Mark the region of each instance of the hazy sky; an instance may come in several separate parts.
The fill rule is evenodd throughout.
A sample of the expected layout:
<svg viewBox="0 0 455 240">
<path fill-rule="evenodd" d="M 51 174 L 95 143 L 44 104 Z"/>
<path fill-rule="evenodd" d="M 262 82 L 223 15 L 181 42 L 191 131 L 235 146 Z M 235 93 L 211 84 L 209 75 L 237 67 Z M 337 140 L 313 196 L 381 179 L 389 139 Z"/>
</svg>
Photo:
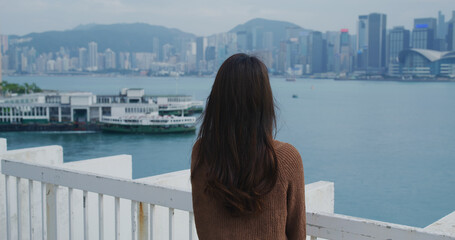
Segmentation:
<svg viewBox="0 0 455 240">
<path fill-rule="evenodd" d="M 105 24 L 141 22 L 175 28 L 198 35 L 205 36 L 216 33 L 225 32 L 237 25 L 256 17 L 293 22 L 305 28 L 323 31 L 349 28 L 351 33 L 356 33 L 355 26 L 358 15 L 378 12 L 387 14 L 387 23 L 388 29 L 399 24 L 411 29 L 414 18 L 423 17 L 436 17 L 440 9 L 446 16 L 446 20 L 450 19 L 455 8 L 455 0 L 275 0 L 271 1 L 261 0 L 119 0 L 0 0 L 0 32 L 4 34 L 17 34 L 21 35 L 33 32 L 41 32 L 51 30 L 64 30 L 73 28 L 80 24 L 97 23 Z"/>
</svg>

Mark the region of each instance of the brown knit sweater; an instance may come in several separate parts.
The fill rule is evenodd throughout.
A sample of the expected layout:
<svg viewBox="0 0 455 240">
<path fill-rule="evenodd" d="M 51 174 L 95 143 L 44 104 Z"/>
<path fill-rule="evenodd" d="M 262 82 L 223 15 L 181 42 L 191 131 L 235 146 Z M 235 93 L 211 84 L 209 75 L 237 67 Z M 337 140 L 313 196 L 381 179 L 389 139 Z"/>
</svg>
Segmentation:
<svg viewBox="0 0 455 240">
<path fill-rule="evenodd" d="M 304 190 L 304 180 L 302 160 L 297 150 L 292 145 L 275 140 L 274 144 L 278 162 L 278 180 L 273 190 L 264 197 L 263 204 L 263 211 L 259 214 L 253 216 L 239 217 L 232 217 L 228 211 L 222 206 L 220 202 L 205 193 L 206 178 L 205 167 L 199 167 L 192 180 L 192 193 L 195 222 L 198 236 L 200 240 L 214 240 L 263 239 L 284 240 L 305 239 L 306 235 L 305 201 Z M 196 149 L 193 148 L 192 163 L 194 163 Z"/>
</svg>

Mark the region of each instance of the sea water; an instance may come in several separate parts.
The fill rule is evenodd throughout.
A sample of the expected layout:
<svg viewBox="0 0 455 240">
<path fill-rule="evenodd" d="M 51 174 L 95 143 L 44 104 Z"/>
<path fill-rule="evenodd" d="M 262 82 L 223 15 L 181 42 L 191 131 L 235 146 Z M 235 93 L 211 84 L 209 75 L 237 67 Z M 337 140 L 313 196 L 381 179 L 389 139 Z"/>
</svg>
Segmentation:
<svg viewBox="0 0 455 240">
<path fill-rule="evenodd" d="M 364 81 L 344 81 L 299 79 L 295 82 L 287 82 L 281 78 L 272 78 L 271 82 L 278 109 L 278 120 L 277 139 L 293 144 L 299 151 L 303 159 L 306 183 L 323 180 L 335 182 L 335 212 L 360 217 L 420 227 L 424 227 L 455 210 L 455 83 L 431 83 Z M 8 138 L 8 149 L 14 149 L 50 145 L 62 145 L 66 162 L 120 154 L 131 154 L 133 158 L 133 177 L 137 178 L 190 168 L 191 149 L 197 134 L 146 135 L 135 134 L 35 132 L 9 132 L 0 133 L 0 137 Z M 121 88 L 143 88 L 148 95 L 171 94 L 188 94 L 199 100 L 206 100 L 214 78 L 183 77 L 179 78 L 104 77 L 4 77 L 5 81 L 17 83 L 35 83 L 42 88 L 66 91 L 89 91 L 98 94 L 117 94 Z"/>
</svg>

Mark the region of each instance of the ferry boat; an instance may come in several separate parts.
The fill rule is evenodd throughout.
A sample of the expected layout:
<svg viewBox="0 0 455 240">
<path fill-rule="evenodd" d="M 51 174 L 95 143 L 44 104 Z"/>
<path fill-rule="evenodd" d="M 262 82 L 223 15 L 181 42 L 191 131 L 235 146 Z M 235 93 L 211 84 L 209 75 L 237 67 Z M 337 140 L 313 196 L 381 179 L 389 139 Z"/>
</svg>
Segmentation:
<svg viewBox="0 0 455 240">
<path fill-rule="evenodd" d="M 190 117 L 170 115 L 162 116 L 157 113 L 159 112 L 153 112 L 148 114 L 138 115 L 108 116 L 102 117 L 101 121 L 102 125 L 101 129 L 108 132 L 131 133 L 149 133 L 153 134 L 166 133 L 183 133 L 194 132 L 196 128 L 196 117 Z"/>
</svg>

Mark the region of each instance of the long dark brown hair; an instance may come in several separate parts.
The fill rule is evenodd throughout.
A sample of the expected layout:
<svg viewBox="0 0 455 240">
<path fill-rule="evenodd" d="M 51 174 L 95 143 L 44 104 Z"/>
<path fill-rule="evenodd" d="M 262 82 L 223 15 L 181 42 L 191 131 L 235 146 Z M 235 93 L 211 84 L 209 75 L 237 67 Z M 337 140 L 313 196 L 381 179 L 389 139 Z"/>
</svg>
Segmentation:
<svg viewBox="0 0 455 240">
<path fill-rule="evenodd" d="M 192 173 L 192 178 L 200 165 L 205 165 L 207 169 L 207 183 L 204 191 L 223 203 L 225 208 L 234 216 L 254 214 L 262 211 L 262 197 L 273 189 L 277 181 L 277 158 L 273 146 L 273 135 L 276 128 L 276 122 L 274 100 L 269 80 L 267 68 L 258 58 L 244 54 L 235 54 L 227 59 L 221 66 L 217 74 L 210 94 L 208 98 L 197 142 L 197 153 Z"/>
</svg>

